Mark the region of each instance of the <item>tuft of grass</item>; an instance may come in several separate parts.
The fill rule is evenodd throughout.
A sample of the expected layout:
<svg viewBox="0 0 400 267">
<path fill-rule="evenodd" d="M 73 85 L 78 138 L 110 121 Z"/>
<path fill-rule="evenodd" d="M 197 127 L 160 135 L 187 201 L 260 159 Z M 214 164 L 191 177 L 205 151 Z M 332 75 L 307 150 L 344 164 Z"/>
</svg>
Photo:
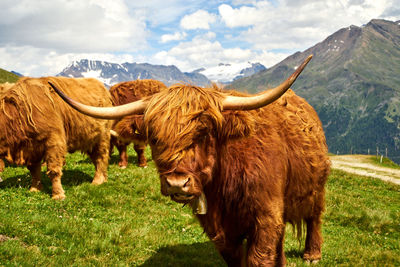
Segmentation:
<svg viewBox="0 0 400 267">
<path fill-rule="evenodd" d="M 370 161 L 376 165 L 381 166 L 387 167 L 395 169 L 400 169 L 400 166 L 394 162 L 390 159 L 386 157 L 382 157 L 382 163 L 381 161 L 381 157 L 371 156 L 370 159 Z"/>
<path fill-rule="evenodd" d="M 68 155 L 62 181 L 67 198 L 63 201 L 52 201 L 51 196 L 51 183 L 45 175 L 45 166 L 42 171 L 44 190 L 39 193 L 29 193 L 30 176 L 26 168 L 8 166 L 2 175 L 3 181 L 0 186 L 0 264 L 7 266 L 226 266 L 213 245 L 206 236 L 189 208 L 176 203 L 161 195 L 158 175 L 153 161 L 149 159 L 149 168 L 140 168 L 136 166 L 136 155 L 131 147 L 127 150 L 130 155 L 130 163 L 127 169 L 122 170 L 117 167 L 117 155 L 112 156 L 109 168 L 109 179 L 107 183 L 97 186 L 90 185 L 95 169 L 86 156 L 79 153 Z M 318 266 L 400 266 L 400 243 L 400 187 L 382 182 L 376 179 L 371 179 L 333 170 L 329 178 L 326 189 L 326 208 L 323 227 L 323 257 Z M 308 266 L 301 260 L 304 244 L 300 246 L 290 227 L 288 227 L 285 245 L 288 266 Z M 146 156 L 150 159 L 150 151 L 146 150 Z"/>
</svg>

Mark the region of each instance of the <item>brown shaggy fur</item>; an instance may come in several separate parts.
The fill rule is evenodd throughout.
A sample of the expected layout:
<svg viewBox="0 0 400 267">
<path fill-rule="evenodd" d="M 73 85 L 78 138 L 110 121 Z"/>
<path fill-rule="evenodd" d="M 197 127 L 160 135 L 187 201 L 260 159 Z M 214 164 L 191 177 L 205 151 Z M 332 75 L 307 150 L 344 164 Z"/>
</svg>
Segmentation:
<svg viewBox="0 0 400 267">
<path fill-rule="evenodd" d="M 147 142 L 146 137 L 142 134 L 143 115 L 133 115 L 131 116 L 127 116 L 115 122 L 113 128 L 119 135 L 122 139 L 118 140 L 114 137 L 111 137 L 110 153 L 112 153 L 113 147 L 115 145 L 119 152 L 120 157 L 119 164 L 120 167 L 125 168 L 128 163 L 127 147 L 132 141 L 134 144 L 134 148 L 137 153 L 138 164 L 141 168 L 147 166 L 147 162 L 144 153 Z M 124 82 L 115 85 L 110 88 L 110 92 L 114 106 L 116 106 L 139 100 L 143 98 L 154 94 L 166 88 L 165 84 L 159 81 L 148 79 L 150 80 L 139 80 Z"/>
<path fill-rule="evenodd" d="M 88 154 L 97 168 L 92 184 L 100 184 L 107 180 L 107 170 L 109 154 L 110 131 L 112 122 L 105 120 L 100 120 L 85 116 L 69 107 L 57 96 L 48 83 L 50 81 L 66 91 L 75 98 L 85 103 L 98 106 L 112 106 L 111 98 L 105 87 L 98 81 L 94 79 L 76 79 L 56 77 L 47 77 L 43 78 L 22 78 L 13 86 L 1 95 L 0 100 L 0 156 L 16 164 L 26 165 L 32 174 L 32 180 L 31 191 L 37 191 L 41 189 L 41 162 L 43 158 L 47 165 L 47 174 L 52 182 L 52 198 L 62 200 L 65 196 L 61 183 L 62 169 L 66 153 L 79 150 Z"/>
<path fill-rule="evenodd" d="M 229 266 L 240 266 L 243 259 L 250 266 L 282 266 L 286 262 L 283 247 L 286 222 L 299 226 L 303 221 L 307 228 L 304 256 L 305 260 L 315 261 L 321 259 L 321 216 L 324 209 L 325 197 L 324 187 L 330 169 L 330 165 L 323 128 L 315 111 L 306 101 L 289 90 L 278 100 L 263 108 L 250 111 L 222 111 L 222 91 L 185 85 L 176 85 L 151 97 L 145 113 L 144 121 L 153 156 L 160 174 L 161 190 L 164 195 L 168 195 L 177 202 L 188 203 L 204 192 L 209 206 L 206 214 L 197 216 L 206 233 L 213 242 Z M 242 244 L 246 238 L 247 246 L 244 252 Z"/>
<path fill-rule="evenodd" d="M 9 83 L 8 82 L 0 84 L 0 94 L 1 94 L 10 88 L 15 84 L 13 83 Z M 5 165 L 4 161 L 1 158 L 0 160 L 0 173 L 4 171 Z M 1 180 L 1 176 L 0 178 Z"/>
</svg>

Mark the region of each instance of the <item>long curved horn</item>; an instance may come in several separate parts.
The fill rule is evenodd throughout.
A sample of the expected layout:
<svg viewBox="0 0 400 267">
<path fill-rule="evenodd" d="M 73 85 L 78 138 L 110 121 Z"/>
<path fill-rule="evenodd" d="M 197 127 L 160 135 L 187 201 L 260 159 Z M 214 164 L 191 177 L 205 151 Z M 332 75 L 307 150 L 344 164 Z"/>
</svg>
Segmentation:
<svg viewBox="0 0 400 267">
<path fill-rule="evenodd" d="M 82 113 L 89 116 L 102 119 L 117 119 L 128 115 L 137 114 L 142 114 L 147 106 L 147 101 L 139 100 L 134 102 L 119 106 L 111 107 L 96 107 L 83 104 L 76 101 L 72 99 L 66 95 L 53 84 L 50 82 L 48 82 L 58 95 L 68 104 L 73 108 Z"/>
<path fill-rule="evenodd" d="M 118 138 L 120 137 L 118 133 L 115 131 L 111 129 L 110 132 L 111 136 Z"/>
<path fill-rule="evenodd" d="M 286 92 L 294 82 L 305 67 L 311 59 L 313 55 L 310 55 L 296 70 L 287 80 L 278 86 L 272 89 L 266 91 L 260 94 L 248 97 L 228 96 L 223 100 L 223 110 L 247 110 L 256 109 L 267 105 L 271 103 L 276 100 Z"/>
</svg>

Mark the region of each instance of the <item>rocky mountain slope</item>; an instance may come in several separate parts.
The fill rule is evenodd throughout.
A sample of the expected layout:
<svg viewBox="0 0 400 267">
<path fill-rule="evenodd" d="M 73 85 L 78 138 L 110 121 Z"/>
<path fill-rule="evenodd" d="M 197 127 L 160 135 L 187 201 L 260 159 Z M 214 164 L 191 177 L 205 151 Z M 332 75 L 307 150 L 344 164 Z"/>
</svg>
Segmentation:
<svg viewBox="0 0 400 267">
<path fill-rule="evenodd" d="M 388 149 L 388 156 L 399 162 L 400 158 L 400 21 L 394 22 L 382 20 L 373 20 L 361 27 L 351 26 L 341 29 L 314 46 L 302 52 L 297 52 L 269 69 L 248 77 L 233 82 L 230 87 L 252 92 L 257 92 L 275 86 L 288 77 L 296 67 L 310 54 L 314 55 L 313 59 L 293 86 L 296 93 L 312 104 L 319 114 L 325 130 L 330 151 L 334 153 L 381 153 Z"/>
<path fill-rule="evenodd" d="M 93 60 L 82 59 L 82 60 L 73 62 L 73 63 L 65 68 L 58 76 L 75 77 L 91 77 L 99 79 L 108 86 L 115 84 L 119 82 L 140 79 L 154 79 L 159 80 L 168 85 L 181 82 L 190 83 L 201 86 L 205 86 L 211 83 L 204 75 L 197 73 L 183 73 L 176 66 L 153 65 L 145 63 L 127 63 L 119 64 Z"/>
<path fill-rule="evenodd" d="M 209 86 L 212 82 L 227 83 L 239 78 L 248 76 L 266 68 L 259 63 L 229 64 L 221 64 L 215 68 L 203 69 L 199 69 L 192 72 L 181 72 L 176 66 L 154 65 L 146 63 L 127 63 L 119 64 L 93 60 L 82 59 L 74 62 L 65 68 L 58 76 L 75 77 L 92 77 L 100 80 L 107 85 L 110 86 L 119 82 L 140 79 L 154 79 L 162 81 L 167 85 L 183 82 L 193 84 L 200 86 Z"/>
</svg>

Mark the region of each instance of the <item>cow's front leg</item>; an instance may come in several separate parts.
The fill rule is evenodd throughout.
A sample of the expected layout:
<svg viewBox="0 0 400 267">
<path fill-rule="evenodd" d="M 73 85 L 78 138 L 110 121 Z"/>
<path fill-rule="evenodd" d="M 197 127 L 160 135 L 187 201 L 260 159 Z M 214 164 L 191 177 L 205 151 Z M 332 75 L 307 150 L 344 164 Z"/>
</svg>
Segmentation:
<svg viewBox="0 0 400 267">
<path fill-rule="evenodd" d="M 145 151 L 146 145 L 141 143 L 139 144 L 134 144 L 134 148 L 137 154 L 138 162 L 138 166 L 141 167 L 146 167 L 147 165 L 147 161 L 145 155 Z"/>
<path fill-rule="evenodd" d="M 116 146 L 119 153 L 119 157 L 120 157 L 118 165 L 121 169 L 123 169 L 127 168 L 128 164 L 128 160 L 127 147 L 129 144 L 130 143 L 125 143 L 121 141 L 117 141 Z"/>
<path fill-rule="evenodd" d="M 67 150 L 66 148 L 66 144 L 58 137 L 63 135 L 59 134 L 57 135 L 51 136 L 47 142 L 46 152 L 45 159 L 47 166 L 47 170 L 46 174 L 50 179 L 52 183 L 52 198 L 57 200 L 61 200 L 65 198 L 64 190 L 63 190 L 61 182 L 62 172 L 62 168 L 64 164 L 65 160 L 65 155 Z"/>
<path fill-rule="evenodd" d="M 62 168 L 62 161 L 57 163 L 50 161 L 52 162 L 47 161 L 47 169 L 48 169 L 46 173 L 50 179 L 52 183 L 52 198 L 56 200 L 61 200 L 65 198 L 65 194 L 61 184 Z"/>
<path fill-rule="evenodd" d="M 246 265 L 244 256 L 245 254 L 245 248 L 243 244 L 243 242 L 238 241 L 236 242 L 225 242 L 224 246 L 219 246 L 216 244 L 219 251 L 221 255 L 229 267 L 245 267 Z"/>
<path fill-rule="evenodd" d="M 42 190 L 41 175 L 41 163 L 39 162 L 35 163 L 32 163 L 27 165 L 27 167 L 30 172 L 32 177 L 32 181 L 30 189 L 31 192 L 37 192 Z"/>
<path fill-rule="evenodd" d="M 109 147 L 110 141 L 109 137 L 105 133 L 99 143 L 96 146 L 89 154 L 90 157 L 92 161 L 95 166 L 95 174 L 93 179 L 92 184 L 97 185 L 99 185 L 105 182 L 107 182 L 108 177 L 107 172 L 109 156 Z"/>
<path fill-rule="evenodd" d="M 271 223 L 263 226 L 256 226 L 257 231 L 248 239 L 247 264 L 249 267 L 274 266 L 285 266 L 285 258 L 283 250 L 284 233 L 284 229 L 285 225 L 280 223 L 276 224 Z"/>
</svg>

